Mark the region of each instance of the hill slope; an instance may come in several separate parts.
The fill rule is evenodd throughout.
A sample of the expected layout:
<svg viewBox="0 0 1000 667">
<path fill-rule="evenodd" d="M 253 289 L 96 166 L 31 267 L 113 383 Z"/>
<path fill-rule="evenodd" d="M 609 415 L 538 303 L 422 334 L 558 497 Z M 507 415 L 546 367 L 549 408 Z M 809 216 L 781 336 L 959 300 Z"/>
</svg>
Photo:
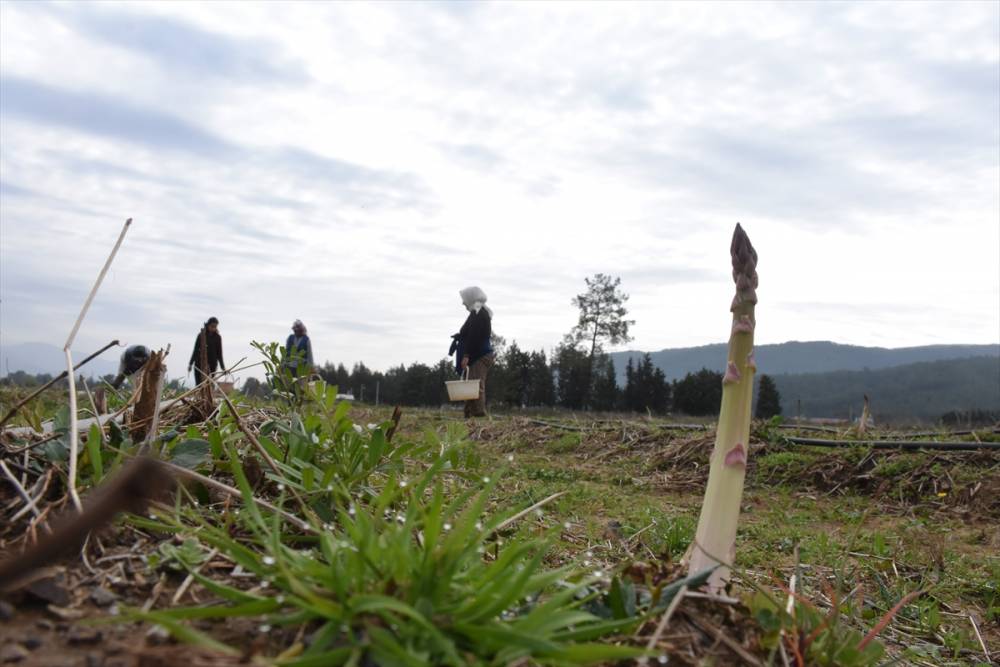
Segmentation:
<svg viewBox="0 0 1000 667">
<path fill-rule="evenodd" d="M 943 413 L 953 410 L 981 409 L 1000 412 L 1000 356 L 982 356 L 965 359 L 956 359 L 910 364 L 886 369 L 803 374 L 781 374 L 773 376 L 781 396 L 785 415 L 796 416 L 801 400 L 801 415 L 805 417 L 856 417 L 860 413 L 864 393 L 872 399 L 872 411 L 876 418 L 938 420 Z"/>
<path fill-rule="evenodd" d="M 760 372 L 772 375 L 848 371 L 875 370 L 915 363 L 985 356 L 1000 357 L 1000 345 L 937 345 L 893 349 L 844 345 L 827 341 L 791 342 L 756 346 L 755 355 Z M 705 368 L 720 371 L 724 369 L 726 357 L 726 344 L 712 344 L 698 347 L 667 349 L 650 353 L 654 364 L 663 370 L 670 380 L 678 379 L 689 373 Z M 635 359 L 641 357 L 642 352 L 626 351 L 611 354 L 618 373 L 620 382 L 624 383 L 624 369 L 629 357 Z"/>
</svg>

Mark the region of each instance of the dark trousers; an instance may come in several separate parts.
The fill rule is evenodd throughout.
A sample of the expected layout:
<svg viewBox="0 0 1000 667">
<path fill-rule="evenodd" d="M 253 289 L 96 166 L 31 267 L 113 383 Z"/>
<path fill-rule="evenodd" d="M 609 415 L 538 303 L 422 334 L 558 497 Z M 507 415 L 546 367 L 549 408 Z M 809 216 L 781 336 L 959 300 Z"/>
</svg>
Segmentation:
<svg viewBox="0 0 1000 667">
<path fill-rule="evenodd" d="M 465 401 L 464 406 L 464 411 L 465 417 L 477 417 L 486 416 L 485 401 L 486 393 L 486 381 L 490 368 L 495 364 L 495 354 L 491 353 L 477 360 L 469 366 L 469 380 L 479 380 L 479 395 L 477 399 Z"/>
<path fill-rule="evenodd" d="M 195 386 L 197 386 L 203 382 L 208 376 L 196 365 L 193 370 L 194 374 L 194 378 Z M 215 373 L 215 369 L 211 369 L 211 373 Z"/>
</svg>

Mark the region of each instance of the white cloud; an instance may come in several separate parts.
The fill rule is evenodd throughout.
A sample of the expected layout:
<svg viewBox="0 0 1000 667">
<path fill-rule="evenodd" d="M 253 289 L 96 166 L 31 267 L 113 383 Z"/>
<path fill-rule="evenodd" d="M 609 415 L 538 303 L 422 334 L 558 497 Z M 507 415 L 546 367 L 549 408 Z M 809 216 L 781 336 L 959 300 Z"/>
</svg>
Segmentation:
<svg viewBox="0 0 1000 667">
<path fill-rule="evenodd" d="M 595 271 L 622 275 L 636 323 L 635 346 L 650 349 L 718 341 L 726 330 L 728 236 L 739 219 L 761 254 L 761 342 L 814 339 L 897 346 L 944 342 L 997 342 L 1000 322 L 1000 12 L 995 3 L 963 4 L 960 12 L 946 3 L 326 4 L 163 4 L 37 5 L 4 2 L 0 7 L 0 285 L 2 342 L 62 341 L 125 216 L 137 221 L 81 335 L 96 348 L 111 338 L 186 349 L 202 320 L 220 317 L 230 360 L 249 354 L 249 339 L 281 339 L 295 317 L 309 323 L 318 358 L 378 366 L 439 358 L 462 317 L 456 290 L 472 282 L 485 287 L 497 312 L 496 329 L 526 348 L 551 347 L 576 320 L 569 300 Z"/>
</svg>

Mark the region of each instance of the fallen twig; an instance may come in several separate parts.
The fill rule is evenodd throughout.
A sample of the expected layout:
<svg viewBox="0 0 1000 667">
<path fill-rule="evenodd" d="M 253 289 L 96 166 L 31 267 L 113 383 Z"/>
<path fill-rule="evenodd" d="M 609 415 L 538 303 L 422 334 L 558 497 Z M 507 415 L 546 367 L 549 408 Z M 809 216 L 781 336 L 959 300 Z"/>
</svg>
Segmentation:
<svg viewBox="0 0 1000 667">
<path fill-rule="evenodd" d="M 867 633 L 857 646 L 856 650 L 861 651 L 872 641 L 876 638 L 881 631 L 886 627 L 900 610 L 912 601 L 924 593 L 924 590 L 918 590 L 910 593 L 905 596 L 877 622 L 875 626 Z"/>
<path fill-rule="evenodd" d="M 35 507 L 26 506 L 10 517 L 9 522 L 12 525 L 30 511 L 37 508 L 37 504 L 44 496 L 48 489 L 48 486 L 52 478 L 53 468 L 49 468 L 45 475 L 41 478 L 40 482 L 41 488 L 36 494 L 33 500 Z M 36 488 L 40 485 L 35 484 Z"/>
<path fill-rule="evenodd" d="M 242 492 L 238 489 L 196 472 L 168 462 L 161 461 L 160 464 L 177 475 L 203 484 L 237 498 L 242 499 Z M 292 514 L 287 512 L 264 500 L 254 497 L 253 501 L 261 507 L 273 512 L 278 513 L 301 530 L 318 534 L 318 530 L 309 523 Z"/>
<path fill-rule="evenodd" d="M 497 533 L 526 515 L 535 510 L 564 495 L 567 492 L 564 491 L 553 494 L 516 514 L 502 522 L 492 532 Z"/>
<path fill-rule="evenodd" d="M 200 572 L 206 564 L 208 564 L 219 552 L 218 548 L 213 548 L 206 558 L 189 573 L 177 590 L 171 600 L 171 605 L 176 605 L 193 582 L 195 574 Z"/>
<path fill-rule="evenodd" d="M 11 483 L 22 497 L 35 515 L 39 517 L 40 513 L 34 501 L 28 493 L 2 460 L 0 460 L 0 467 L 3 471 Z"/>
<path fill-rule="evenodd" d="M 676 594 L 668 606 L 665 612 L 654 631 L 647 645 L 647 649 L 651 651 L 655 648 L 674 613 L 688 592 L 688 588 L 685 584 Z M 643 664 L 648 664 L 648 659 L 643 657 Z"/>
<path fill-rule="evenodd" d="M 270 455 L 262 444 L 244 423 L 234 405 L 218 385 L 219 384 L 210 375 L 206 377 L 219 391 L 233 418 L 238 428 L 247 438 L 272 470 L 274 473 L 281 474 L 281 470 L 277 463 Z"/>
<path fill-rule="evenodd" d="M 60 432 L 54 432 L 38 441 L 16 448 L 7 450 L 7 454 L 16 454 L 34 449 L 44 444 L 60 437 L 64 434 Z"/>
<path fill-rule="evenodd" d="M 983 651 L 987 663 L 992 665 L 992 658 L 983 638 L 975 618 L 970 614 L 968 617 L 974 629 L 978 641 Z"/>
<path fill-rule="evenodd" d="M 690 612 L 686 612 L 687 617 L 694 625 L 707 634 L 711 635 L 717 640 L 724 644 L 735 653 L 747 664 L 757 667 L 762 667 L 761 662 L 737 642 L 728 636 L 723 629 L 715 627 L 711 627 L 706 620 Z"/>
</svg>

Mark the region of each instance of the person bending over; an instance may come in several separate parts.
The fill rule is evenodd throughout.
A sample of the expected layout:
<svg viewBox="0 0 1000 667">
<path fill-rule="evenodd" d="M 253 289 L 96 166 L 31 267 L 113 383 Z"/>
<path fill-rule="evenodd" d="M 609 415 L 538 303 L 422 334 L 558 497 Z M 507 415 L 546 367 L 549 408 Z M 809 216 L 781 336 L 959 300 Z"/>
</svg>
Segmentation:
<svg viewBox="0 0 1000 667">
<path fill-rule="evenodd" d="M 117 375 L 110 384 L 115 389 L 119 389 L 126 379 L 131 377 L 144 367 L 150 356 L 149 350 L 144 345 L 134 345 L 129 347 L 122 353 Z"/>
</svg>

